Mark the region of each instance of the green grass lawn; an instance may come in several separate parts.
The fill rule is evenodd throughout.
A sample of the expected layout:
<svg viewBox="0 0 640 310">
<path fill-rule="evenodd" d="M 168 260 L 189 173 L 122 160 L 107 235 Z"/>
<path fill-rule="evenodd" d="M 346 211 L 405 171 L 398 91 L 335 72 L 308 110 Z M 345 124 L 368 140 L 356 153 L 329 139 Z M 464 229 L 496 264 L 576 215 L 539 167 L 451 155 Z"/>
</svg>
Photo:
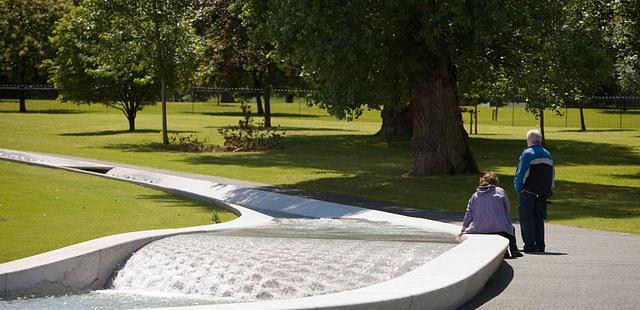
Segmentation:
<svg viewBox="0 0 640 310">
<path fill-rule="evenodd" d="M 286 149 L 249 153 L 212 153 L 194 154 L 163 151 L 157 147 L 160 140 L 160 114 L 152 110 L 139 114 L 136 133 L 126 132 L 127 123 L 123 115 L 112 113 L 0 113 L 0 147 L 73 155 L 146 166 L 220 176 L 271 184 L 321 191 L 342 193 L 425 208 L 464 212 L 467 200 L 477 184 L 477 176 L 472 175 L 413 178 L 401 177 L 410 165 L 410 144 L 408 140 L 395 141 L 388 144 L 372 136 L 379 128 L 379 120 L 373 111 L 366 113 L 364 120 L 353 122 L 336 121 L 320 112 L 297 115 L 290 113 L 276 114 L 272 122 L 286 130 Z M 549 127 L 547 131 L 548 146 L 557 164 L 557 191 L 550 206 L 549 221 L 576 226 L 625 232 L 640 233 L 640 129 L 597 129 L 581 133 L 574 128 Z M 472 148 L 482 170 L 495 170 L 500 174 L 502 185 L 512 194 L 512 180 L 518 156 L 525 146 L 523 136 L 529 128 L 480 124 L 479 134 L 471 137 Z M 210 142 L 221 143 L 217 130 L 221 126 L 236 124 L 240 117 L 236 107 L 217 107 L 218 112 L 181 110 L 185 105 L 170 104 L 169 128 L 175 132 L 192 133 L 209 138 Z M 512 203 L 516 203 L 516 196 L 511 194 Z"/>
<path fill-rule="evenodd" d="M 33 255 L 91 239 L 124 232 L 164 228 L 173 228 L 207 224 L 212 224 L 211 219 L 213 207 L 202 203 L 180 199 L 168 194 L 127 183 L 53 169 L 32 166 L 4 161 L 0 161 L 0 263 Z M 221 220 L 226 221 L 233 219 L 235 215 L 229 212 L 218 210 Z"/>
</svg>

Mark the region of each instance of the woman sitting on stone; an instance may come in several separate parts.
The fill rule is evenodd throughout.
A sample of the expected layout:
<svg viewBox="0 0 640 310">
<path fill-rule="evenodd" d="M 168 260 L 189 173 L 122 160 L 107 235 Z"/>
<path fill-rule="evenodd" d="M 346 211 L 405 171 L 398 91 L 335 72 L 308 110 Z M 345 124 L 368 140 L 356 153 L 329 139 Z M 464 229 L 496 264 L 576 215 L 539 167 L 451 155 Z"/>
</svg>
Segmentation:
<svg viewBox="0 0 640 310">
<path fill-rule="evenodd" d="M 510 252 L 505 253 L 505 257 L 521 257 L 522 255 L 517 248 L 515 236 L 515 230 L 509 218 L 510 208 L 510 203 L 507 194 L 504 189 L 498 186 L 499 179 L 495 172 L 488 172 L 479 179 L 479 186 L 469 200 L 464 219 L 462 229 L 458 237 L 459 240 L 463 234 L 496 234 L 504 237 L 509 240 L 509 248 Z"/>
</svg>

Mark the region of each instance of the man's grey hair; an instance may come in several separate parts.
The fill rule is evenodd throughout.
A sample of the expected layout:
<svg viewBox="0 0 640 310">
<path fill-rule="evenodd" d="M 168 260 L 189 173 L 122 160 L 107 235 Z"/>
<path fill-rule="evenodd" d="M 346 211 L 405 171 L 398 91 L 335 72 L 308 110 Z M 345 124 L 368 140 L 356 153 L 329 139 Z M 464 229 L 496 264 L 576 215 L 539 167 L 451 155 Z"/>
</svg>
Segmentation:
<svg viewBox="0 0 640 310">
<path fill-rule="evenodd" d="M 526 139 L 532 143 L 537 144 L 541 144 L 542 142 L 542 135 L 538 129 L 532 129 L 528 131 L 526 135 Z"/>
</svg>

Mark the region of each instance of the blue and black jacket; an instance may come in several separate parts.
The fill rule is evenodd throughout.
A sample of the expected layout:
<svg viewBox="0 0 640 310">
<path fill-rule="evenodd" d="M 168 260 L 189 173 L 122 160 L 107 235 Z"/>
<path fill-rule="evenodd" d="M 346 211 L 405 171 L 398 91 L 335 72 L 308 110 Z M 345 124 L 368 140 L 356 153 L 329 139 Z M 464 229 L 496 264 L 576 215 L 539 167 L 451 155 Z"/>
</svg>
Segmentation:
<svg viewBox="0 0 640 310">
<path fill-rule="evenodd" d="M 514 188 L 519 193 L 524 191 L 538 196 L 551 197 L 554 186 L 554 181 L 555 177 L 554 164 L 551 154 L 545 148 L 540 145 L 534 145 L 525 149 L 519 158 L 519 162 L 514 180 Z"/>
</svg>

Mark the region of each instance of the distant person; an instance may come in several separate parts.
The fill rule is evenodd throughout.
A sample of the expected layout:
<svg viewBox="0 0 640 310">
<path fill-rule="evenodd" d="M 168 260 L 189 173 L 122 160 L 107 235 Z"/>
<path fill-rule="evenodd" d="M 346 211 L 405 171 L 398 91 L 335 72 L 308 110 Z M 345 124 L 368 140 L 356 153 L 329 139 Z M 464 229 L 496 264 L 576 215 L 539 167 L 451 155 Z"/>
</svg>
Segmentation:
<svg viewBox="0 0 640 310">
<path fill-rule="evenodd" d="M 498 186 L 499 179 L 495 172 L 488 172 L 479 179 L 479 186 L 469 200 L 463 222 L 463 226 L 458 238 L 459 240 L 463 234 L 496 234 L 504 237 L 509 240 L 509 252 L 505 253 L 505 257 L 521 257 L 522 255 L 517 248 L 515 234 L 515 230 L 509 218 L 510 208 L 510 203 L 506 191 L 502 188 Z"/>
<path fill-rule="evenodd" d="M 551 154 L 541 145 L 542 137 L 540 131 L 534 129 L 527 132 L 526 138 L 528 147 L 521 154 L 514 181 L 514 186 L 515 190 L 519 195 L 519 218 L 521 229 L 521 233 L 524 244 L 524 253 L 545 252 L 544 224 L 547 214 L 547 210 L 546 201 L 551 197 L 553 193 L 555 173 L 554 170 L 554 163 Z"/>
</svg>

